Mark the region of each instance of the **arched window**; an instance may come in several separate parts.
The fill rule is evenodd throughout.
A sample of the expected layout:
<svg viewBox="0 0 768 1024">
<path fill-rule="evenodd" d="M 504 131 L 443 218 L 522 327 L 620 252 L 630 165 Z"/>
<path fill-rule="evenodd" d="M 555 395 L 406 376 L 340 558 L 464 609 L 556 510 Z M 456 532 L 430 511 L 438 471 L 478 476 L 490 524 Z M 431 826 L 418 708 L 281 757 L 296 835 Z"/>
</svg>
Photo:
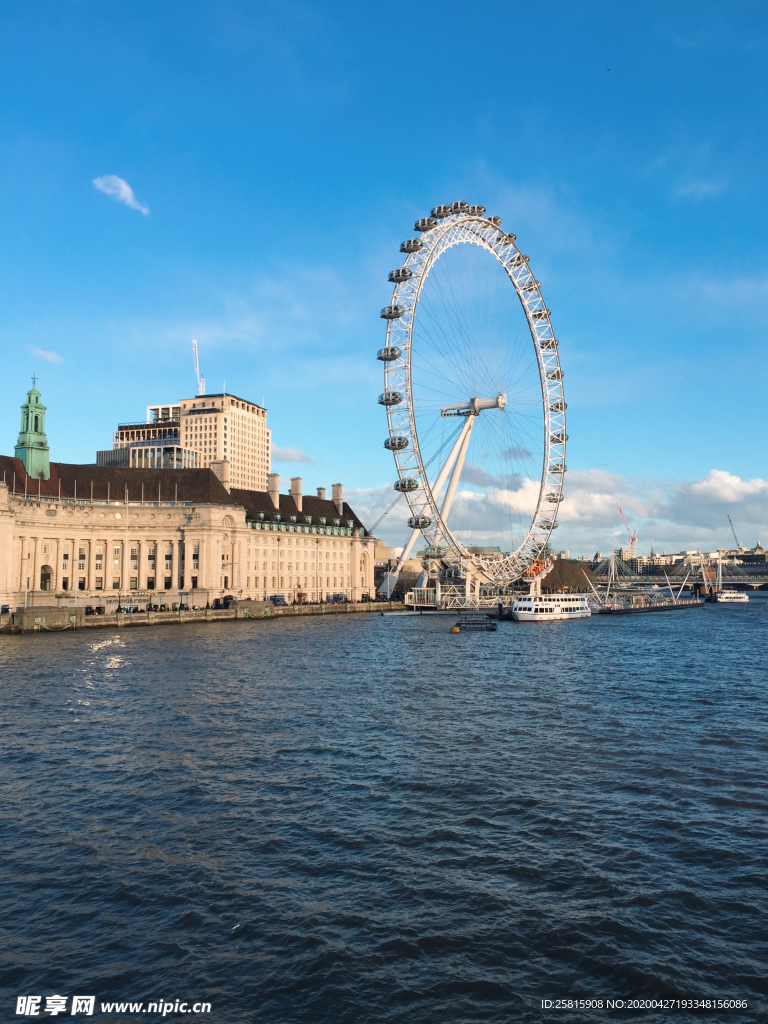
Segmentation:
<svg viewBox="0 0 768 1024">
<path fill-rule="evenodd" d="M 51 582 L 53 570 L 50 565 L 42 565 L 40 573 L 40 589 L 43 591 L 49 591 L 51 588 Z"/>
<path fill-rule="evenodd" d="M 39 416 L 35 414 L 34 421 L 34 432 L 39 432 Z"/>
</svg>

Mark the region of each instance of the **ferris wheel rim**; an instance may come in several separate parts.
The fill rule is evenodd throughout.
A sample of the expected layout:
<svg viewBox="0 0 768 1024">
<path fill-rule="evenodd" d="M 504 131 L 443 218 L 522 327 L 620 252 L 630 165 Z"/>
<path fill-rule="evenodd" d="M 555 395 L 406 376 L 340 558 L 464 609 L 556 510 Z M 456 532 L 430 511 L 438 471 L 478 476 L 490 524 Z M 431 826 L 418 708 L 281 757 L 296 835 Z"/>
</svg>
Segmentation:
<svg viewBox="0 0 768 1024">
<path fill-rule="evenodd" d="M 565 401 L 557 341 L 539 283 L 529 269 L 529 259 L 517 248 L 516 237 L 501 230 L 501 219 L 468 212 L 467 204 L 452 204 L 466 209 L 433 217 L 411 245 L 401 266 L 388 276 L 395 285 L 391 302 L 380 314 L 388 321 L 384 354 L 385 391 L 379 400 L 386 408 L 389 430 L 388 446 L 394 456 L 398 477 L 395 487 L 405 495 L 411 513 L 410 524 L 421 531 L 431 553 L 471 561 L 494 582 L 511 582 L 519 578 L 546 546 L 555 527 L 562 492 L 565 467 Z M 490 253 L 502 265 L 520 303 L 535 351 L 541 392 L 544 434 L 542 465 L 536 507 L 522 542 L 504 558 L 491 560 L 469 552 L 442 517 L 423 461 L 414 407 L 412 368 L 413 335 L 422 289 L 438 260 L 450 249 L 461 244 L 474 244 Z M 439 552 L 432 542 L 445 540 L 446 552 Z M 407 447 L 397 447 L 405 437 L 408 441 Z"/>
</svg>

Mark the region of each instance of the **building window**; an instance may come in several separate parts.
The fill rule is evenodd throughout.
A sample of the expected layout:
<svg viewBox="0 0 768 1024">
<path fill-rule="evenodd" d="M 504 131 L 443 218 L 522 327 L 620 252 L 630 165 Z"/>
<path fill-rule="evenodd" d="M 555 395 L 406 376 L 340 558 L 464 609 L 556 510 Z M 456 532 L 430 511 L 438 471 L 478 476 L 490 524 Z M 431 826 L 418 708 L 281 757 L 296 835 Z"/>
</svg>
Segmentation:
<svg viewBox="0 0 768 1024">
<path fill-rule="evenodd" d="M 81 577 L 78 582 L 78 589 L 81 591 L 85 591 L 86 587 L 86 582 L 85 578 Z"/>
<path fill-rule="evenodd" d="M 103 577 L 96 577 L 95 582 L 95 587 L 94 589 L 98 591 L 103 590 Z"/>
<path fill-rule="evenodd" d="M 62 590 L 67 592 L 68 588 L 69 581 L 67 577 L 62 578 Z"/>
<path fill-rule="evenodd" d="M 191 585 L 192 589 L 197 589 L 198 585 L 198 578 L 193 576 L 191 579 Z"/>
<path fill-rule="evenodd" d="M 129 585 L 131 590 L 138 590 L 138 577 L 130 577 L 130 581 Z"/>
<path fill-rule="evenodd" d="M 112 585 L 112 589 L 115 590 L 119 590 L 120 588 L 120 578 L 118 577 L 113 577 Z"/>
<path fill-rule="evenodd" d="M 170 577 L 165 577 L 164 582 L 164 589 L 167 590 L 171 590 L 172 586 L 172 578 Z"/>
<path fill-rule="evenodd" d="M 223 582 L 224 589 L 228 589 L 229 587 L 229 578 L 228 576 L 224 576 L 224 584 Z"/>
<path fill-rule="evenodd" d="M 155 590 L 155 580 L 154 576 L 147 578 L 147 590 Z"/>
</svg>

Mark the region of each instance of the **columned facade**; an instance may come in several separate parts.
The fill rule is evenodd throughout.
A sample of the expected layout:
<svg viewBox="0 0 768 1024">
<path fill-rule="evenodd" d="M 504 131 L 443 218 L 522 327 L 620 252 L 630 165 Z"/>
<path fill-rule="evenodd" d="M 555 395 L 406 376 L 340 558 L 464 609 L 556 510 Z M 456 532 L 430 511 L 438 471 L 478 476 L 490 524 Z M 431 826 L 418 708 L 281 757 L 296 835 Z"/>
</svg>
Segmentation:
<svg viewBox="0 0 768 1024">
<path fill-rule="evenodd" d="M 339 498 L 338 511 L 323 499 L 322 511 L 328 515 L 260 513 L 239 503 L 240 491 L 219 502 L 199 501 L 147 502 L 124 500 L 125 489 L 114 487 L 121 500 L 89 500 L 14 492 L 0 479 L 0 603 L 14 610 L 22 605 L 88 604 L 112 611 L 119 605 L 141 608 L 179 603 L 202 607 L 224 597 L 263 600 L 282 593 L 286 601 L 319 602 L 331 597 L 354 601 L 375 596 L 373 543 Z M 251 499 L 266 502 L 266 493 L 252 494 Z"/>
</svg>

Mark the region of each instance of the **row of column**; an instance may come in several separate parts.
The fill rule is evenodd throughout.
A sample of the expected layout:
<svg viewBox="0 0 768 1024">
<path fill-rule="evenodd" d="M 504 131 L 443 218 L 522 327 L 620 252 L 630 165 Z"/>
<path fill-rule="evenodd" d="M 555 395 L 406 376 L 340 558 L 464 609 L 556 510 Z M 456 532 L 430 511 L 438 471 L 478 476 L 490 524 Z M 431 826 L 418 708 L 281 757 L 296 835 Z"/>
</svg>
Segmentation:
<svg viewBox="0 0 768 1024">
<path fill-rule="evenodd" d="M 23 592 L 29 582 L 29 591 L 39 591 L 41 567 L 47 564 L 52 568 L 50 590 L 60 592 L 63 575 L 68 576 L 68 590 L 77 590 L 80 578 L 85 577 L 85 592 L 95 592 L 97 576 L 101 577 L 104 592 L 112 591 L 114 576 L 120 577 L 119 591 L 130 592 L 130 579 L 136 578 L 138 591 L 147 591 L 147 578 L 154 575 L 156 591 L 165 590 L 165 577 L 170 576 L 172 590 L 191 589 L 191 578 L 197 577 L 199 589 L 219 591 L 227 577 L 227 588 L 235 592 L 245 585 L 245 571 L 242 559 L 243 540 L 233 540 L 224 549 L 216 536 L 159 541 L 114 539 L 44 539 L 37 536 L 21 536 L 18 575 L 19 590 Z M 315 546 L 315 571 L 307 576 L 318 579 L 318 587 L 301 588 L 297 585 L 291 589 L 310 589 L 324 594 L 337 590 L 351 591 L 353 597 L 364 589 L 371 590 L 373 583 L 360 586 L 362 546 L 356 544 L 350 545 L 350 563 L 338 563 L 337 577 L 350 577 L 349 583 L 335 588 L 323 585 L 325 561 L 321 565 L 319 556 L 325 545 L 318 542 Z M 261 570 L 254 568 L 253 590 L 279 591 L 279 587 L 263 586 Z M 103 545 L 102 569 L 96 569 L 96 548 Z M 150 569 L 148 553 L 151 546 L 155 546 L 155 569 Z M 85 549 L 85 569 L 78 569 L 80 546 Z M 120 566 L 114 569 L 114 548 L 120 546 Z M 166 550 L 171 546 L 171 570 L 165 571 Z M 365 577 L 372 572 L 372 556 L 368 554 Z M 65 546 L 69 548 L 66 573 L 63 567 Z M 132 568 L 131 550 L 136 548 L 136 569 Z M 194 547 L 198 547 L 198 569 L 194 568 Z M 277 545 L 277 565 L 279 566 L 282 545 Z M 185 554 L 183 578 L 181 557 L 182 543 Z M 45 542 L 51 547 L 47 555 L 42 550 Z M 267 570 L 267 579 L 271 582 L 271 570 Z M 277 581 L 280 577 L 279 567 L 275 572 Z"/>
<path fill-rule="evenodd" d="M 138 590 L 146 590 L 148 577 L 155 576 L 155 589 L 163 589 L 166 577 L 171 575 L 173 589 L 177 589 L 181 574 L 181 540 L 158 541 L 113 539 L 47 539 L 27 535 L 19 537 L 18 587 L 20 591 L 39 591 L 41 587 L 41 572 L 44 565 L 51 567 L 50 591 L 61 592 L 64 577 L 68 578 L 68 590 L 77 590 L 81 578 L 85 577 L 85 591 L 95 591 L 97 577 L 101 578 L 104 592 L 113 590 L 113 578 L 119 577 L 121 591 L 129 591 L 131 578 L 136 578 Z M 188 544 L 185 549 L 184 582 L 188 587 L 188 577 L 200 574 L 192 568 L 194 545 Z M 103 546 L 102 568 L 96 568 L 96 549 Z M 169 545 L 172 549 L 170 572 L 165 569 L 166 553 Z M 79 552 L 81 547 L 85 549 L 85 568 L 79 569 Z M 148 553 L 155 546 L 155 568 L 150 569 Z M 114 549 L 120 547 L 120 566 L 116 569 L 114 565 Z M 203 564 L 203 542 L 200 542 L 200 564 Z M 132 560 L 131 551 L 136 548 L 137 558 Z M 65 549 L 69 549 L 65 567 L 64 556 Z M 50 547 L 47 554 L 43 550 L 46 543 Z"/>
</svg>

